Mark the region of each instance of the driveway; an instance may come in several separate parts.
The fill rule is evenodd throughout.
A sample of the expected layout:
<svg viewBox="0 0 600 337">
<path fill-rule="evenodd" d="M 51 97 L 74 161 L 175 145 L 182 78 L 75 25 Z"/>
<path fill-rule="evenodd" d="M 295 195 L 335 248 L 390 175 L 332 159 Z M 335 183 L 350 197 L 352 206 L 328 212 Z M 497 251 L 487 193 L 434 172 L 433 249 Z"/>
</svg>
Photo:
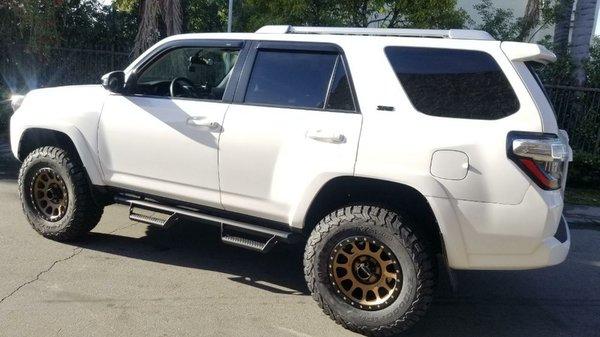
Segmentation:
<svg viewBox="0 0 600 337">
<path fill-rule="evenodd" d="M 13 174 L 0 175 L 0 336 L 252 336 L 353 336 L 323 315 L 306 291 L 302 273 L 302 247 L 280 246 L 265 255 L 223 245 L 215 228 L 197 223 L 186 223 L 165 231 L 130 222 L 124 206 L 108 206 L 101 222 L 85 241 L 75 244 L 63 244 L 44 239 L 31 229 L 22 215 Z M 563 265 L 535 271 L 509 272 L 461 271 L 456 273 L 459 281 L 458 292 L 450 291 L 447 274 L 442 271 L 436 299 L 428 315 L 406 336 L 600 336 L 600 232 L 594 225 L 572 230 L 572 251 Z"/>
</svg>

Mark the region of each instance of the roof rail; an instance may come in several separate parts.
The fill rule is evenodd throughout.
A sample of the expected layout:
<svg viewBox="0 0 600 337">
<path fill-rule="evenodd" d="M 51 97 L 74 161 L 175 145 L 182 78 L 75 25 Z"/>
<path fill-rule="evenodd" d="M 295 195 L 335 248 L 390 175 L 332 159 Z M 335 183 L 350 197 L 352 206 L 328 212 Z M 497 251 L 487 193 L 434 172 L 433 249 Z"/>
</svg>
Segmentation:
<svg viewBox="0 0 600 337">
<path fill-rule="evenodd" d="M 492 40 L 495 40 L 489 33 L 479 30 L 470 30 L 456 29 L 444 30 L 422 29 L 377 28 L 334 27 L 312 27 L 302 26 L 280 25 L 267 25 L 257 30 L 256 33 L 271 34 L 323 34 L 346 35 L 386 36 L 413 37 L 445 38 L 454 39 Z"/>
</svg>

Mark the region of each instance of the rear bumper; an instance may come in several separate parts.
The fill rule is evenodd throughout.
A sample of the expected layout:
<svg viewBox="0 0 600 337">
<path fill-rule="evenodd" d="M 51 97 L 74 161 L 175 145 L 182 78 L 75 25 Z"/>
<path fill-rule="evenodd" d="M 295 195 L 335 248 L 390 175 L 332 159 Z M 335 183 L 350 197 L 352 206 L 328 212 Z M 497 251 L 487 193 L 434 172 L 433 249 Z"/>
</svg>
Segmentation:
<svg viewBox="0 0 600 337">
<path fill-rule="evenodd" d="M 570 248 L 570 237 L 568 223 L 562 215 L 563 199 L 560 191 L 544 191 L 531 185 L 520 204 L 514 205 L 499 204 L 438 198 L 428 198 L 440 226 L 446 250 L 447 261 L 450 267 L 456 269 L 500 270 L 521 269 L 533 269 L 555 265 L 564 261 Z"/>
<path fill-rule="evenodd" d="M 469 255 L 469 269 L 512 269 L 530 269 L 541 268 L 556 265 L 562 263 L 567 257 L 570 247 L 570 234 L 567 221 L 562 217 L 557 231 L 554 236 L 543 239 L 540 245 L 533 253 L 525 255 L 517 254 L 519 255 Z"/>
</svg>

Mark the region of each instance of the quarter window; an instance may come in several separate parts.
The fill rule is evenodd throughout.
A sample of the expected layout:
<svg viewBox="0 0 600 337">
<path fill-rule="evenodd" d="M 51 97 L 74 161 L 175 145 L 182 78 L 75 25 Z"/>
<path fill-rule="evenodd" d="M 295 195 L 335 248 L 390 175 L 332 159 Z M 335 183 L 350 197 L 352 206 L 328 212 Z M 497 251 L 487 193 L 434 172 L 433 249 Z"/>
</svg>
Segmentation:
<svg viewBox="0 0 600 337">
<path fill-rule="evenodd" d="M 346 71 L 341 56 L 335 53 L 273 50 L 258 50 L 245 95 L 244 102 L 255 104 L 291 107 L 320 109 L 345 110 L 354 111 L 354 105 Z"/>
<path fill-rule="evenodd" d="M 519 109 L 519 102 L 509 82 L 501 69 L 492 56 L 484 52 L 476 51 L 432 48 L 398 47 L 386 47 L 385 52 L 401 84 L 414 107 L 421 112 L 432 116 L 489 120 L 502 118 L 512 114 Z"/>
</svg>

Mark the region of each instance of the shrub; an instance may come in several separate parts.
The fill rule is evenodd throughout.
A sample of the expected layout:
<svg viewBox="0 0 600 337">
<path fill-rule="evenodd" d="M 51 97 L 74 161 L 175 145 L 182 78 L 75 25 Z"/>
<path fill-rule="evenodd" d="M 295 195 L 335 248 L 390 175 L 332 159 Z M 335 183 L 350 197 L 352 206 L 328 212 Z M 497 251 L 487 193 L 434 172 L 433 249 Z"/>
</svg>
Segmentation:
<svg viewBox="0 0 600 337">
<path fill-rule="evenodd" d="M 569 187 L 573 187 L 593 189 L 600 189 L 600 155 L 583 152 L 575 152 L 573 160 L 570 164 L 569 169 L 567 183 Z"/>
</svg>

